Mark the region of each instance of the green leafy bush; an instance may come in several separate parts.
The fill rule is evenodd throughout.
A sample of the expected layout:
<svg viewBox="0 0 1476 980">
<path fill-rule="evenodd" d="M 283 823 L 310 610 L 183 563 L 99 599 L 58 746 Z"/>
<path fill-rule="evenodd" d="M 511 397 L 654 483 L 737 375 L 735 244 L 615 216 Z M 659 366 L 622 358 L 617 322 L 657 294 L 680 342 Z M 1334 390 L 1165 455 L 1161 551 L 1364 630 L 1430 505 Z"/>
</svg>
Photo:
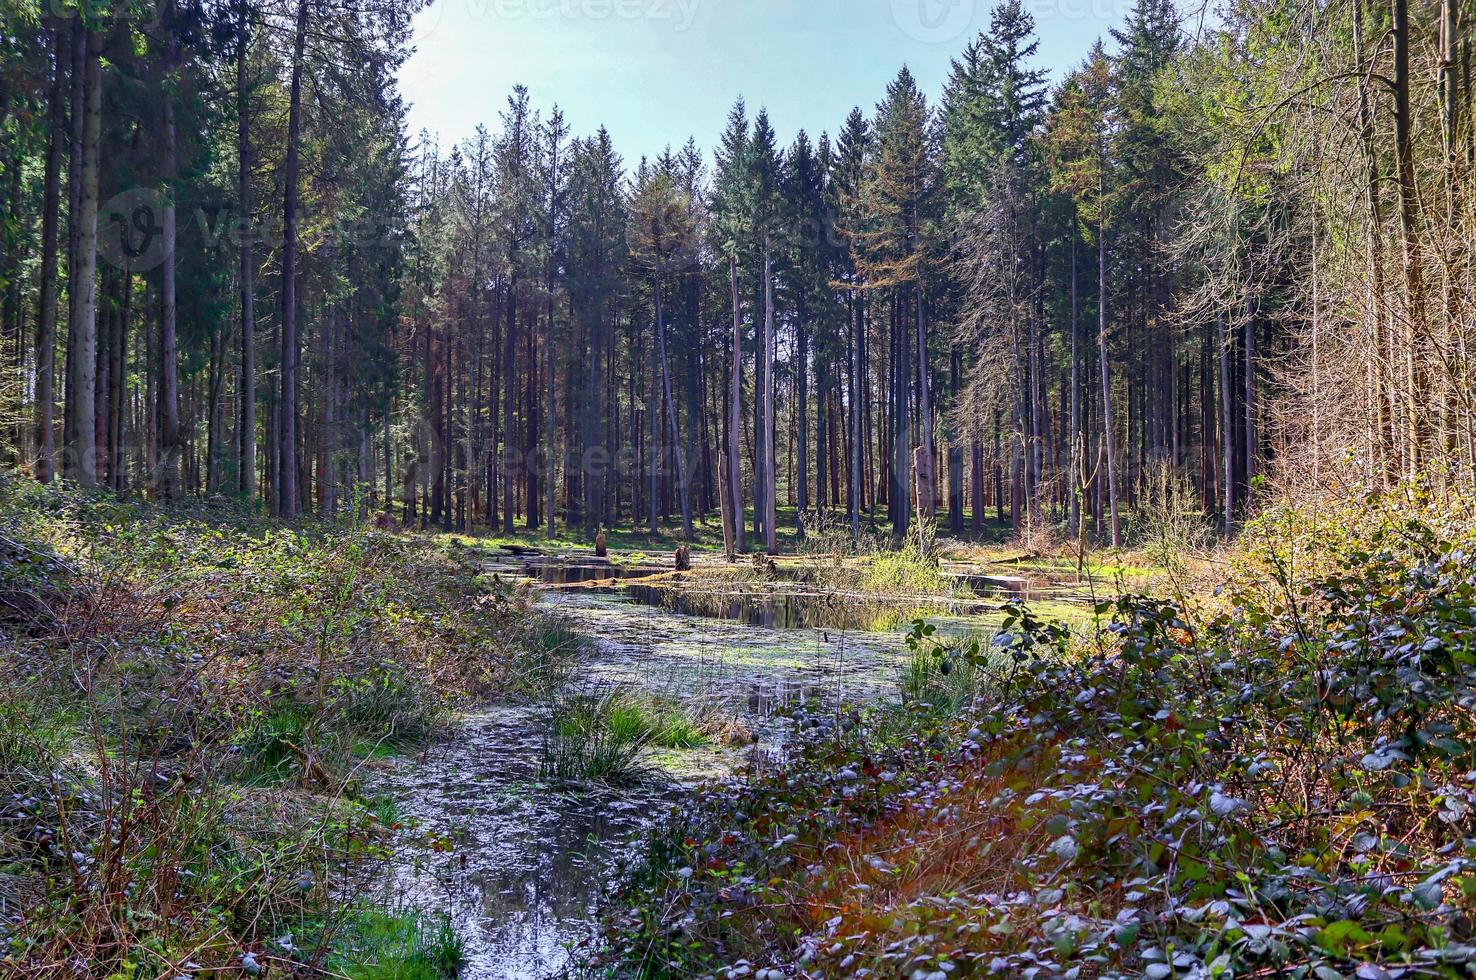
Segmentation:
<svg viewBox="0 0 1476 980">
<path fill-rule="evenodd" d="M 1476 796 L 1469 776 L 1476 768 L 1476 536 L 1470 520 L 1403 504 L 1321 515 L 1294 544 L 1264 529 L 1298 518 L 1278 514 L 1253 531 L 1225 590 L 1195 606 L 1135 595 L 1098 609 L 1111 625 L 1083 638 L 1014 607 L 995 646 L 960 653 L 979 673 L 983 696 L 955 716 L 904 708 L 856 714 L 849 725 L 801 727 L 788 764 L 744 784 L 718 788 L 671 820 L 644 871 L 608 918 L 609 958 L 644 976 L 791 974 L 892 976 L 1465 976 L 1476 957 Z M 936 658 L 920 660 L 911 683 L 920 688 L 938 680 Z"/>
</svg>

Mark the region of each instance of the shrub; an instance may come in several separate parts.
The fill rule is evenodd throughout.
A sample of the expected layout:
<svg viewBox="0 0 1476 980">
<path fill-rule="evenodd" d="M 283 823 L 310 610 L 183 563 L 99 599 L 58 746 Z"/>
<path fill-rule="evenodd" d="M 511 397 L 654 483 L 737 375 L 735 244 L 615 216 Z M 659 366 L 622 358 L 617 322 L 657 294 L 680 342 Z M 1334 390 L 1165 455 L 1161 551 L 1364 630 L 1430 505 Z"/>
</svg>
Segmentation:
<svg viewBox="0 0 1476 980">
<path fill-rule="evenodd" d="M 857 715 L 852 725 L 800 731 L 787 764 L 744 785 L 719 787 L 672 819 L 640 876 L 607 919 L 612 957 L 643 976 L 728 975 L 736 963 L 814 975 L 1262 976 L 1461 976 L 1476 958 L 1476 882 L 1472 862 L 1476 800 L 1468 775 L 1476 769 L 1476 529 L 1438 514 L 1374 506 L 1291 544 L 1281 537 L 1243 557 L 1224 594 L 1199 606 L 1132 595 L 1097 610 L 1113 619 L 1103 631 L 1079 638 L 1014 606 L 993 646 L 960 652 L 978 670 L 984 697 L 956 717 L 903 708 Z M 922 688 L 938 679 L 929 659 L 915 669 Z"/>
<path fill-rule="evenodd" d="M 365 883 L 383 872 L 391 854 L 382 805 L 359 806 L 347 778 L 358 750 L 427 739 L 458 701 L 513 686 L 511 664 L 527 637 L 561 635 L 515 594 L 485 587 L 473 556 L 450 556 L 419 539 L 382 534 L 351 520 L 310 522 L 287 528 L 221 502 L 155 507 L 103 493 L 17 483 L 0 486 L 0 764 L 0 905 L 25 911 L 0 921 L 0 973 L 45 974 L 48 965 L 81 962 L 97 975 L 147 975 L 160 963 L 198 962 L 204 971 L 238 970 L 241 957 L 306 922 L 318 921 L 326 938 Z M 282 956 L 320 967 L 331 949 L 307 949 Z"/>
</svg>

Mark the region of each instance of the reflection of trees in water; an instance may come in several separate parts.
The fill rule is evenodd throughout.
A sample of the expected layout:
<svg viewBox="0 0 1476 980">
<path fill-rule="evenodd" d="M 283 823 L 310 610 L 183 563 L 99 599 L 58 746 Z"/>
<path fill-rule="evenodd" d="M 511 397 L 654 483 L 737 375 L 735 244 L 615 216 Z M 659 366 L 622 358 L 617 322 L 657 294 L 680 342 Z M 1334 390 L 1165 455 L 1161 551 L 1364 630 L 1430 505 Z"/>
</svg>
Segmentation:
<svg viewBox="0 0 1476 980">
<path fill-rule="evenodd" d="M 470 980 L 545 976 L 568 963 L 568 947 L 593 935 L 598 901 L 612 887 L 656 810 L 657 789 L 628 795 L 594 794 L 580 797 L 556 793 L 536 784 L 541 740 L 535 711 L 508 709 L 469 719 L 455 740 L 430 752 L 423 762 L 396 767 L 374 791 L 392 793 L 401 803 L 401 812 L 420 821 L 423 836 L 451 839 L 456 847 L 448 854 L 423 848 L 416 856 L 421 866 L 401 869 L 415 900 L 449 912 L 466 944 L 467 965 L 461 976 Z"/>
<path fill-rule="evenodd" d="M 404 814 L 420 821 L 425 832 L 455 841 L 450 854 L 420 851 L 421 870 L 405 869 L 418 902 L 450 911 L 466 943 L 466 978 L 535 977 L 557 973 L 568 961 L 567 947 L 593 936 L 599 901 L 612 889 L 663 799 L 676 799 L 681 790 L 658 787 L 575 798 L 536 784 L 542 742 L 536 709 L 506 708 L 469 719 L 454 740 L 431 751 L 422 761 L 394 766 L 372 791 L 394 793 Z M 715 617 L 689 605 L 686 613 L 657 604 L 674 590 L 654 590 L 647 605 L 637 595 L 575 590 L 549 595 L 577 629 L 598 641 L 577 682 L 581 686 L 630 685 L 743 717 L 759 734 L 759 742 L 730 757 L 737 766 L 763 768 L 779 763 L 785 749 L 783 713 L 798 707 L 826 706 L 876 695 L 892 687 L 900 644 L 895 634 L 842 632 L 837 628 L 797 629 L 820 604 L 797 606 L 791 602 L 752 604 L 727 592 L 711 596 L 731 618 Z M 608 567 L 583 565 L 550 572 L 578 582 L 611 575 Z"/>
</svg>

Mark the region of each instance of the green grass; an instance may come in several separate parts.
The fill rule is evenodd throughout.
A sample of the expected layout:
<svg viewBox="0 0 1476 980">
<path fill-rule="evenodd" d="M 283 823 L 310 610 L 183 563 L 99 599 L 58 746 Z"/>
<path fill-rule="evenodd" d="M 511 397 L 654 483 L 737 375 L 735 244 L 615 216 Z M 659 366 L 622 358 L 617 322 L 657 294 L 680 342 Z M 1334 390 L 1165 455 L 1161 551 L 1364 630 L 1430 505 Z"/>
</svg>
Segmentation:
<svg viewBox="0 0 1476 980">
<path fill-rule="evenodd" d="M 951 583 L 941 572 L 937 562 L 925 557 L 910 541 L 899 549 L 879 551 L 872 555 L 862 576 L 861 586 L 865 591 L 880 595 L 917 596 L 949 595 L 951 590 Z"/>
<path fill-rule="evenodd" d="M 464 957 L 464 945 L 447 919 L 413 910 L 393 913 L 372 909 L 356 909 L 342 923 L 334 944 L 342 951 L 329 962 L 337 972 L 353 980 L 449 980 L 456 977 Z"/>
<path fill-rule="evenodd" d="M 902 668 L 900 682 L 905 701 L 912 707 L 925 707 L 938 714 L 951 717 L 962 713 L 984 690 L 985 673 L 968 653 L 989 648 L 989 637 L 979 634 L 964 636 L 949 636 L 934 642 L 921 643 L 911 648 Z"/>
<path fill-rule="evenodd" d="M 692 749 L 710 744 L 712 738 L 699 721 L 677 705 L 623 691 L 616 691 L 600 696 L 577 696 L 556 704 L 550 716 L 544 739 L 542 769 L 543 777 L 562 782 L 601 782 L 614 784 L 636 782 L 650 774 L 650 749 Z"/>
<path fill-rule="evenodd" d="M 298 705 L 288 704 L 256 716 L 249 722 L 238 743 L 242 750 L 241 780 L 249 785 L 258 786 L 272 785 L 291 779 L 300 759 L 291 746 L 302 747 L 308 724 L 308 717 L 305 709 Z"/>
</svg>

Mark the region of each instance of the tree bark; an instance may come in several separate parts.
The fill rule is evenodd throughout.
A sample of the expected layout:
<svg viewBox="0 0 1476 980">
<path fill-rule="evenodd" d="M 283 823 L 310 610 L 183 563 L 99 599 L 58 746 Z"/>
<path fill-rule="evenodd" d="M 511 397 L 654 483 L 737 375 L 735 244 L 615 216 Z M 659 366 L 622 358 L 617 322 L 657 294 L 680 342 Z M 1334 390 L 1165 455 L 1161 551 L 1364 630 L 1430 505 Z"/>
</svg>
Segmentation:
<svg viewBox="0 0 1476 980">
<path fill-rule="evenodd" d="M 162 223 L 164 254 L 160 272 L 161 319 L 160 324 L 160 437 L 161 453 L 159 483 L 160 494 L 165 499 L 176 499 L 180 492 L 180 441 L 178 379 L 177 303 L 175 250 L 176 242 L 176 196 L 177 161 L 174 98 L 169 76 L 173 72 L 176 59 L 172 40 L 166 52 L 166 72 L 162 95 L 162 180 L 164 192 Z M 173 12 L 171 2 L 166 12 Z"/>
<path fill-rule="evenodd" d="M 736 258 L 729 256 L 732 299 L 732 323 L 728 439 L 726 477 L 729 485 L 728 492 L 734 519 L 734 548 L 737 553 L 744 553 L 746 529 L 742 493 L 740 445 L 742 426 L 741 399 L 741 319 L 738 277 Z"/>
<path fill-rule="evenodd" d="M 1115 438 L 1111 405 L 1110 374 L 1108 347 L 1107 287 L 1106 278 L 1106 234 L 1105 221 L 1098 226 L 1098 304 L 1099 324 L 1098 339 L 1103 417 L 1102 421 L 1106 451 L 1107 488 L 1110 519 L 1111 543 L 1114 548 L 1120 548 L 1122 543 L 1118 503 L 1118 479 Z"/>
<path fill-rule="evenodd" d="M 1233 384 L 1230 372 L 1230 342 L 1225 325 L 1223 311 L 1216 314 L 1221 422 L 1221 431 L 1223 450 L 1222 483 L 1223 495 L 1223 525 L 1227 534 L 1234 528 L 1235 478 L 1233 407 Z"/>
<path fill-rule="evenodd" d="M 83 293 L 79 278 L 83 151 L 85 119 L 87 33 L 80 15 L 71 18 L 70 46 L 68 172 L 68 231 L 67 252 L 68 302 L 63 431 L 63 471 L 71 479 L 78 479 L 77 395 L 81 388 L 79 374 L 79 306 Z"/>
<path fill-rule="evenodd" d="M 299 350 L 296 289 L 297 283 L 299 146 L 301 123 L 301 84 L 306 37 L 309 19 L 309 0 L 298 0 L 290 81 L 287 144 L 283 171 L 284 191 L 283 215 L 284 219 L 283 250 L 281 265 L 281 377 L 277 513 L 288 520 L 297 517 L 300 510 L 298 479 L 297 432 Z"/>
<path fill-rule="evenodd" d="M 54 403 L 56 336 L 58 297 L 58 244 L 60 181 L 63 135 L 67 94 L 65 66 L 70 54 L 70 33 L 66 20 L 53 20 L 53 75 L 50 98 L 50 130 L 44 182 L 40 280 L 36 362 L 37 452 L 36 478 L 43 483 L 49 483 L 54 475 L 55 456 Z"/>
<path fill-rule="evenodd" d="M 771 555 L 776 553 L 776 502 L 774 436 L 774 385 L 775 333 L 773 311 L 773 282 L 770 244 L 766 234 L 764 246 L 764 298 L 763 355 L 762 404 L 763 408 L 762 447 L 759 454 L 765 477 L 763 486 L 764 502 L 763 532 L 766 552 Z"/>
<path fill-rule="evenodd" d="M 101 96 L 100 36 L 88 30 L 85 42 L 84 76 L 85 96 L 78 231 L 77 264 L 71 278 L 71 289 L 78 291 L 77 318 L 77 398 L 72 402 L 76 413 L 75 430 L 77 460 L 76 477 L 83 486 L 95 486 L 97 481 L 95 410 L 96 391 L 97 225 L 100 151 Z"/>
<path fill-rule="evenodd" d="M 254 289 L 254 224 L 251 199 L 251 182 L 250 103 L 247 74 L 250 35 L 249 4 L 242 1 L 236 66 L 239 236 L 239 273 L 238 277 L 241 349 L 237 452 L 238 456 L 238 492 L 248 500 L 254 496 L 256 488 L 256 371 Z"/>
<path fill-rule="evenodd" d="M 1427 400 L 1430 396 L 1425 359 L 1427 332 L 1423 272 L 1418 240 L 1418 190 L 1416 184 L 1413 137 L 1413 116 L 1411 107 L 1409 53 L 1411 42 L 1407 0 L 1393 0 L 1393 22 L 1395 122 L 1395 150 L 1406 305 L 1405 354 L 1410 474 L 1418 472 L 1429 448 L 1430 428 Z"/>
<path fill-rule="evenodd" d="M 681 448 L 682 444 L 670 380 L 660 287 L 658 282 L 656 293 L 656 329 L 664 397 L 669 420 L 673 447 L 675 453 L 684 540 L 690 542 L 694 540 L 687 471 Z"/>
</svg>

